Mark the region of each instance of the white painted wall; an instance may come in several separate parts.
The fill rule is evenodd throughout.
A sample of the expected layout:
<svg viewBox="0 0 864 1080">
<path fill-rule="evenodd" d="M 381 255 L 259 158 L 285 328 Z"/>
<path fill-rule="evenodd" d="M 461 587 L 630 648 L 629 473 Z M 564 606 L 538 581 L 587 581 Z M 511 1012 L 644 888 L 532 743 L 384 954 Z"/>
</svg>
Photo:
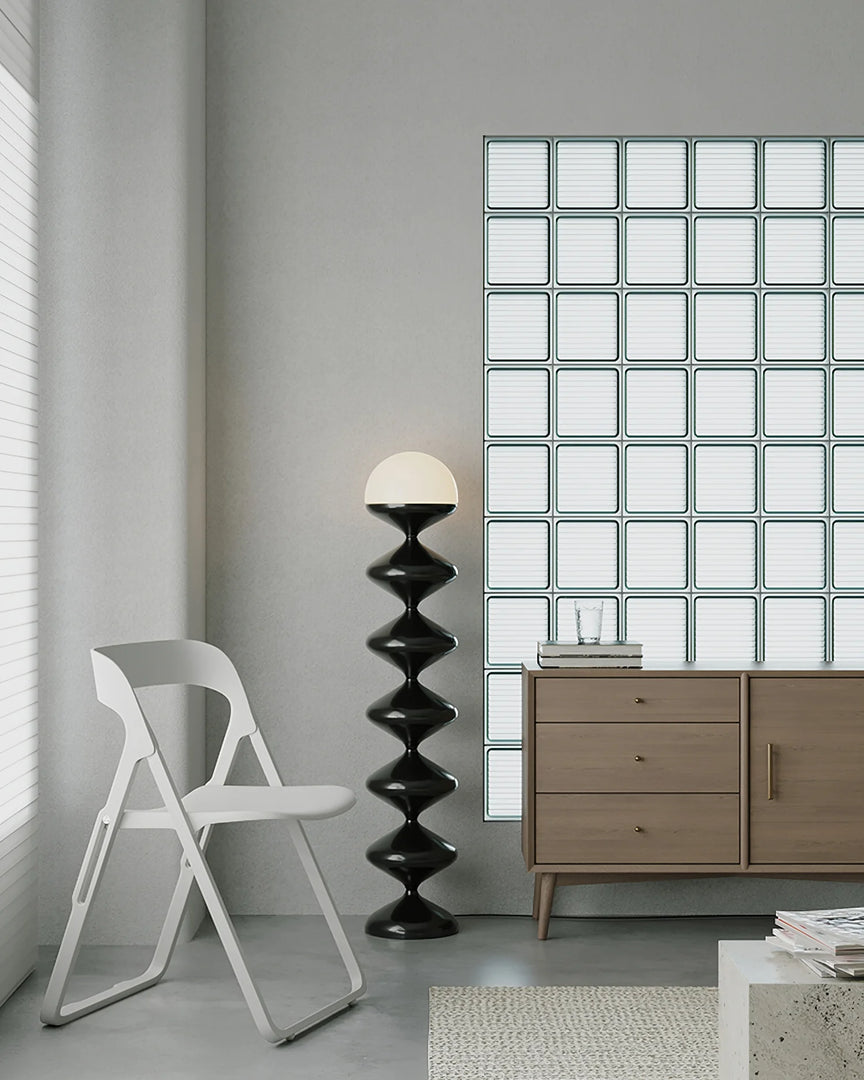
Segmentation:
<svg viewBox="0 0 864 1080">
<path fill-rule="evenodd" d="M 45 0 L 42 6 L 41 305 L 42 310 L 41 661 L 41 941 L 57 941 L 68 913 L 74 881 L 95 814 L 104 802 L 120 748 L 120 722 L 95 700 L 88 651 L 94 645 L 151 637 L 202 636 L 204 626 L 204 0 Z M 118 841 L 90 937 L 103 942 L 154 940 L 178 865 L 178 845 L 157 834 L 123 834 Z M 165 697 L 168 751 L 183 782 L 197 784 L 203 765 L 202 702 Z"/>
<path fill-rule="evenodd" d="M 362 788 L 366 775 L 397 754 L 399 745 L 364 719 L 365 706 L 397 681 L 396 674 L 365 650 L 364 637 L 399 610 L 394 601 L 364 578 L 364 567 L 399 538 L 362 509 L 363 483 L 374 464 L 397 449 L 421 449 L 441 457 L 457 476 L 462 502 L 457 514 L 425 535 L 462 571 L 458 580 L 429 602 L 426 610 L 460 637 L 460 650 L 429 671 L 429 683 L 459 705 L 461 718 L 426 744 L 428 754 L 460 776 L 460 792 L 426 814 L 427 823 L 458 844 L 461 858 L 428 886 L 429 895 L 458 912 L 527 912 L 531 890 L 519 854 L 518 824 L 481 822 L 481 458 L 482 136 L 489 134 L 858 134 L 862 133 L 864 7 L 856 0 L 721 0 L 469 0 L 210 0 L 208 7 L 208 635 L 234 655 L 286 774 L 303 780 L 347 783 L 362 793 L 358 807 L 344 819 L 311 830 L 344 910 L 370 912 L 398 889 L 363 860 L 364 848 L 399 819 Z M 565 889 L 558 910 L 588 913 L 758 912 L 786 906 L 861 902 L 861 886 L 710 881 Z M 233 910 L 240 912 L 312 911 L 276 827 L 237 827 L 215 848 Z"/>
</svg>

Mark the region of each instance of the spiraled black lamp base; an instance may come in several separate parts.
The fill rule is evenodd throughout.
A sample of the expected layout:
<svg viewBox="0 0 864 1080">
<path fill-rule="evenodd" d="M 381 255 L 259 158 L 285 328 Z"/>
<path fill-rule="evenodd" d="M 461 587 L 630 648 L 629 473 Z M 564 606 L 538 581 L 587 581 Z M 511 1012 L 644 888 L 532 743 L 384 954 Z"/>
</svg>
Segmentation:
<svg viewBox="0 0 864 1080">
<path fill-rule="evenodd" d="M 450 913 L 420 895 L 418 889 L 424 881 L 453 862 L 457 849 L 418 822 L 419 814 L 457 788 L 456 778 L 418 752 L 419 743 L 457 717 L 456 708 L 419 682 L 419 672 L 456 647 L 456 637 L 418 612 L 419 601 L 456 577 L 456 567 L 424 547 L 417 537 L 422 529 L 452 512 L 456 505 L 422 504 L 369 504 L 369 511 L 394 523 L 406 534 L 404 544 L 368 568 L 368 577 L 394 592 L 405 605 L 403 614 L 368 637 L 367 646 L 400 669 L 405 680 L 401 686 L 369 707 L 367 717 L 403 742 L 403 755 L 376 771 L 366 783 L 369 791 L 399 809 L 406 819 L 402 825 L 369 847 L 367 860 L 402 883 L 405 891 L 401 898 L 375 912 L 366 922 L 366 933 L 395 941 L 447 937 L 458 932 L 458 923 Z"/>
<path fill-rule="evenodd" d="M 402 898 L 379 909 L 366 922 L 366 933 L 373 936 L 397 940 L 413 940 L 446 937 L 458 933 L 459 927 L 457 920 L 443 908 L 427 900 L 415 892 L 405 894 Z"/>
</svg>

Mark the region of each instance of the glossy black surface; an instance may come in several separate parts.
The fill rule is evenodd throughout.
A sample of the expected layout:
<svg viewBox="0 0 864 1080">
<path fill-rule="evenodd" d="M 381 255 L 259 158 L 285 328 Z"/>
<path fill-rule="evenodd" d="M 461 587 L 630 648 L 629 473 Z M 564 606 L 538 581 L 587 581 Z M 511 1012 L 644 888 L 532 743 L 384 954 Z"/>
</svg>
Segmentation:
<svg viewBox="0 0 864 1080">
<path fill-rule="evenodd" d="M 404 674 L 403 684 L 368 707 L 367 717 L 402 742 L 405 752 L 369 777 L 366 788 L 402 812 L 405 823 L 367 848 L 367 860 L 402 883 L 404 896 L 371 915 L 366 924 L 367 934 L 397 940 L 445 937 L 459 932 L 455 917 L 420 895 L 419 886 L 431 876 L 450 865 L 457 856 L 455 847 L 417 821 L 423 811 L 456 789 L 458 783 L 452 775 L 419 752 L 419 743 L 457 717 L 457 708 L 419 682 L 420 672 L 456 647 L 456 638 L 417 610 L 421 600 L 450 581 L 457 575 L 456 567 L 422 545 L 417 537 L 422 529 L 453 512 L 453 505 L 370 505 L 367 509 L 401 528 L 406 540 L 386 556 L 370 565 L 366 574 L 376 583 L 391 590 L 406 607 L 398 617 L 370 635 L 366 643 L 373 652 L 395 665 Z"/>
</svg>

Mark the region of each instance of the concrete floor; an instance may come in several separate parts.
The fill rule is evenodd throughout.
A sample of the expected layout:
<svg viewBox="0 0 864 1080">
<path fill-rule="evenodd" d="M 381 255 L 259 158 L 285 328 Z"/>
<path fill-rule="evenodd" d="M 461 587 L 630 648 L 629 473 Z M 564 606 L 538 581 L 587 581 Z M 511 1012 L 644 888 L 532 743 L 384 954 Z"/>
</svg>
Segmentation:
<svg viewBox="0 0 864 1080">
<path fill-rule="evenodd" d="M 292 1043 L 273 1048 L 258 1036 L 217 939 L 209 927 L 190 943 L 180 947 L 165 980 L 157 986 L 59 1029 L 43 1029 L 37 1015 L 54 952 L 42 949 L 39 968 L 0 1011 L 0 1077 L 4 1080 L 278 1080 L 426 1080 L 427 994 L 430 985 L 715 985 L 717 940 L 763 937 L 774 923 L 770 917 L 659 919 L 553 919 L 548 942 L 536 941 L 536 924 L 527 917 L 465 917 L 460 935 L 437 941 L 396 943 L 365 937 L 362 918 L 345 920 L 369 984 L 368 994 L 352 1009 Z M 323 920 L 314 916 L 238 918 L 238 930 L 278 1024 L 342 993 L 343 981 Z M 75 996 L 83 996 L 145 968 L 150 955 L 142 947 L 93 947 L 82 950 Z"/>
</svg>

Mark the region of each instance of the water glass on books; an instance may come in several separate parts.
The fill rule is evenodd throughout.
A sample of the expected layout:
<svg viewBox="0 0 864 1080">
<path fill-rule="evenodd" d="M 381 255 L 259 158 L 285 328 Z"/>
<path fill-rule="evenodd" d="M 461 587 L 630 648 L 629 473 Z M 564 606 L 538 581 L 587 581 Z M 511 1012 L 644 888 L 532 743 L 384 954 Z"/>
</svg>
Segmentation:
<svg viewBox="0 0 864 1080">
<path fill-rule="evenodd" d="M 603 601 L 585 601 L 575 600 L 574 605 L 575 609 L 576 641 L 581 644 L 595 644 L 600 641 L 603 612 Z"/>
</svg>

